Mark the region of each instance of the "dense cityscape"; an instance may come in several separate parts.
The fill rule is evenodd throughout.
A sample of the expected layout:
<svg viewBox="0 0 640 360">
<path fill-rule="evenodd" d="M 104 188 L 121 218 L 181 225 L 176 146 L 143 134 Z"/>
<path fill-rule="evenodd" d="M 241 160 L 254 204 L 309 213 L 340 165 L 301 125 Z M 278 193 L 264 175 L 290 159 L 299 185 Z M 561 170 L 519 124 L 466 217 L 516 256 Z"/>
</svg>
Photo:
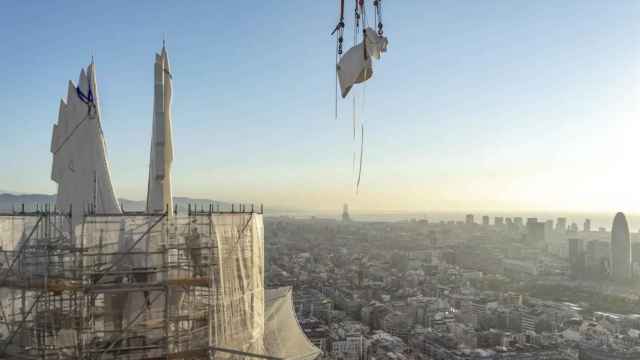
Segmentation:
<svg viewBox="0 0 640 360">
<path fill-rule="evenodd" d="M 636 170 L 640 83 L 640 1 L 390 1 L 376 0 L 293 2 L 192 1 L 187 4 L 163 0 L 118 2 L 6 2 L 0 15 L 2 43 L 0 99 L 0 360 L 640 360 L 640 171 Z"/>
<path fill-rule="evenodd" d="M 293 286 L 295 307 L 299 322 L 310 340 L 322 350 L 324 358 L 350 360 L 375 359 L 403 360 L 409 359 L 640 359 L 640 299 L 637 285 L 640 273 L 640 242 L 630 236 L 626 219 L 622 213 L 615 214 L 611 233 L 604 228 L 592 229 L 590 219 L 585 219 L 581 227 L 562 218 L 547 220 L 517 217 L 495 217 L 467 215 L 464 220 L 431 222 L 427 218 L 393 222 L 366 222 L 351 218 L 346 204 L 341 219 L 274 217 L 265 219 L 266 282 L 270 286 Z"/>
</svg>

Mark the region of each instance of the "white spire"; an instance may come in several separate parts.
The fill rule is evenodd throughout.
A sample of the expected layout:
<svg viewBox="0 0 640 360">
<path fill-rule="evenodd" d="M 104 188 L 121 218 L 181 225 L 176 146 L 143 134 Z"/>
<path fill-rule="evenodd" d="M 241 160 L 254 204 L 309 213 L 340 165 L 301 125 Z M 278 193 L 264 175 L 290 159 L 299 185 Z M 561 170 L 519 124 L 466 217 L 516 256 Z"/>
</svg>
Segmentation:
<svg viewBox="0 0 640 360">
<path fill-rule="evenodd" d="M 173 210 L 171 179 L 171 168 L 173 156 L 171 121 L 171 98 L 172 94 L 171 83 L 171 75 L 167 53 L 163 41 L 163 47 L 160 54 L 156 54 L 154 72 L 154 107 L 150 158 L 147 203 L 147 212 L 165 212 L 168 208 L 170 216 Z"/>
<path fill-rule="evenodd" d="M 106 145 L 100 122 L 100 112 L 98 90 L 95 73 L 95 66 L 93 62 L 86 69 L 82 69 L 77 87 L 70 81 L 68 87 L 67 101 L 60 101 L 58 122 L 54 125 L 52 137 L 51 150 L 53 154 L 52 173 L 51 177 L 58 185 L 56 207 L 62 211 L 67 211 L 72 208 L 75 225 L 82 219 L 80 215 L 89 210 L 99 213 L 121 213 L 111 181 L 110 170 L 106 152 Z"/>
</svg>

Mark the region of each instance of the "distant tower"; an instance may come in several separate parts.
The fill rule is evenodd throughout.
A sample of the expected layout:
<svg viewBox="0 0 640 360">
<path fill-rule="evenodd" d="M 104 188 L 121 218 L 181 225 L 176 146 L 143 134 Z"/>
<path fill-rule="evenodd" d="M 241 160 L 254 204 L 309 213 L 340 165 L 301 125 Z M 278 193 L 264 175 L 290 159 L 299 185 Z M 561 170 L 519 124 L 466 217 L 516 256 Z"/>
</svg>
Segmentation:
<svg viewBox="0 0 640 360">
<path fill-rule="evenodd" d="M 482 222 L 483 226 L 489 226 L 490 224 L 490 220 L 489 216 L 486 216 L 486 215 L 482 217 Z"/>
<path fill-rule="evenodd" d="M 546 243 L 545 232 L 545 223 L 539 222 L 537 218 L 527 218 L 526 229 L 527 233 L 526 234 L 526 238 L 529 244 L 535 244 L 539 244 L 538 245 Z"/>
<path fill-rule="evenodd" d="M 518 228 L 522 228 L 524 225 L 523 218 L 521 217 L 514 217 L 513 220 L 514 225 Z"/>
<path fill-rule="evenodd" d="M 170 216 L 173 209 L 171 179 L 171 169 L 173 156 L 171 114 L 172 80 L 166 49 L 164 43 L 160 54 L 156 54 L 154 69 L 154 107 L 152 133 L 146 211 L 153 213 L 161 213 L 167 211 Z"/>
<path fill-rule="evenodd" d="M 575 238 L 568 239 L 570 270 L 573 278 L 580 278 L 584 276 L 585 266 L 585 259 L 584 244 L 583 239 Z"/>
<path fill-rule="evenodd" d="M 472 214 L 467 214 L 465 218 L 465 222 L 467 225 L 471 225 L 474 224 L 474 215 Z"/>
<path fill-rule="evenodd" d="M 343 206 L 342 221 L 346 222 L 350 222 L 351 220 L 349 213 L 349 211 L 348 204 L 344 204 Z"/>
<path fill-rule="evenodd" d="M 627 220 L 622 212 L 618 212 L 615 216 L 613 222 L 611 234 L 611 263 L 612 277 L 616 280 L 625 280 L 631 277 L 631 253 L 629 232 Z"/>
<path fill-rule="evenodd" d="M 568 230 L 568 232 L 575 233 L 579 232 L 578 231 L 578 225 L 574 222 L 572 222 Z"/>
<path fill-rule="evenodd" d="M 567 219 L 564 217 L 558 217 L 556 221 L 556 232 L 562 233 L 566 232 L 567 228 Z"/>
<path fill-rule="evenodd" d="M 554 235 L 553 227 L 554 223 L 553 220 L 550 219 L 545 221 L 545 238 L 548 240 L 546 241 L 551 241 L 554 239 Z"/>
</svg>

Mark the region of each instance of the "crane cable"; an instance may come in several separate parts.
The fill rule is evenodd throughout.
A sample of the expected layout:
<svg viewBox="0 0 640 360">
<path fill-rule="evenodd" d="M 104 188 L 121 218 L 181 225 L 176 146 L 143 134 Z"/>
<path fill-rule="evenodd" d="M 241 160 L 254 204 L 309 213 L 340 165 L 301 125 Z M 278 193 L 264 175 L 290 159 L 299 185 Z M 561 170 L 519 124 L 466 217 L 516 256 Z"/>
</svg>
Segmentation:
<svg viewBox="0 0 640 360">
<path fill-rule="evenodd" d="M 340 17 L 338 22 L 331 35 L 337 34 L 336 41 L 335 74 L 335 90 L 334 94 L 335 98 L 334 119 L 337 120 L 338 116 L 338 64 L 343 52 L 343 34 L 345 25 L 344 20 L 344 0 L 338 0 L 340 9 Z"/>
<path fill-rule="evenodd" d="M 357 173 L 357 178 L 354 172 L 354 189 L 356 196 L 359 192 L 359 187 L 361 182 L 362 176 L 364 153 L 364 120 L 362 120 L 362 115 L 364 112 L 364 101 L 366 92 L 366 88 L 363 83 L 361 105 L 362 109 L 360 119 L 357 116 L 357 93 L 354 92 L 353 111 L 353 144 L 354 150 L 353 157 L 354 161 L 353 164 L 355 167 L 355 153 L 356 129 L 359 119 L 360 128 L 360 149 Z M 356 19 L 354 31 L 354 46 L 356 46 L 358 33 L 360 33 L 360 25 L 362 28 L 362 32 L 363 54 L 365 62 L 368 61 L 366 46 L 366 29 L 367 25 L 366 10 L 364 0 L 355 0 L 356 5 L 355 16 Z M 365 70 L 364 79 L 368 77 L 366 65 Z M 358 13 L 358 8 L 360 8 L 360 13 Z"/>
</svg>

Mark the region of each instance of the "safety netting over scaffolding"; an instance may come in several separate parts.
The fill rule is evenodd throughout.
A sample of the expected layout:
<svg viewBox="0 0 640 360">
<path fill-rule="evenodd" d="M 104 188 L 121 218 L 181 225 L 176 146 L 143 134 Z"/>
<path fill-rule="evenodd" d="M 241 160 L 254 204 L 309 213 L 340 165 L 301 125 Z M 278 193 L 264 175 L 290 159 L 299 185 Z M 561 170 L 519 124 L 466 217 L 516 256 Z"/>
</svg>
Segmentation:
<svg viewBox="0 0 640 360">
<path fill-rule="evenodd" d="M 269 290 L 265 302 L 263 218 L 261 214 L 232 212 L 179 216 L 140 214 L 85 215 L 81 223 L 71 230 L 73 222 L 65 215 L 17 216 L 0 217 L 0 243 L 2 247 L 0 281 L 1 353 L 39 358 L 49 356 L 104 359 L 197 358 L 244 359 L 252 358 L 313 359 L 320 353 L 306 338 L 297 323 L 291 302 L 291 290 Z"/>
</svg>

